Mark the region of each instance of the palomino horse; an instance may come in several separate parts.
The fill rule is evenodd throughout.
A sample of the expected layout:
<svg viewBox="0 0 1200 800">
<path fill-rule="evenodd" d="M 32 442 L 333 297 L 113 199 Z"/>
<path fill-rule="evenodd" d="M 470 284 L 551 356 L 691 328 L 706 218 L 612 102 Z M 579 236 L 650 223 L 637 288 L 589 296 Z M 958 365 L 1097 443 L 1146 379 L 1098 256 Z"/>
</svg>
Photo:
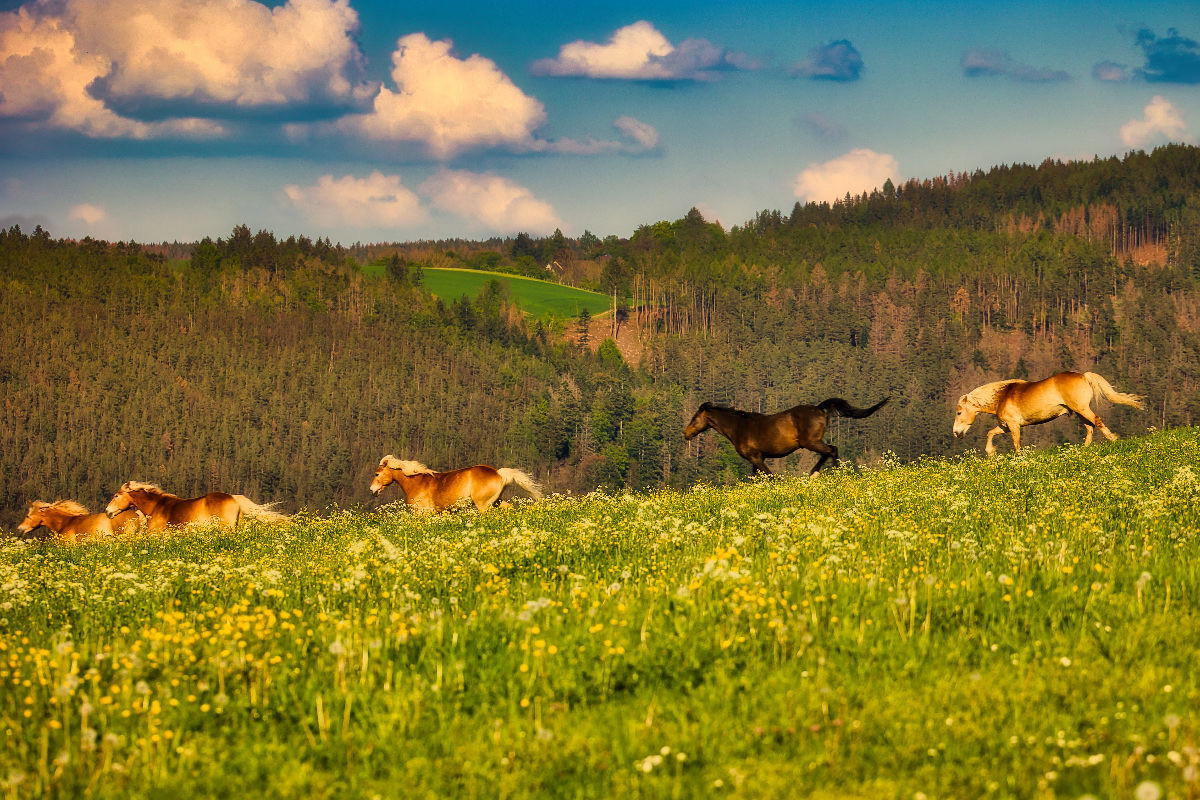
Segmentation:
<svg viewBox="0 0 1200 800">
<path fill-rule="evenodd" d="M 1068 371 L 1034 382 L 1012 379 L 984 384 L 959 398 L 952 430 L 956 438 L 965 435 L 979 412 L 997 415 L 999 424 L 988 432 L 985 450 L 989 456 L 995 454 L 994 437 L 1007 430 L 1011 435 L 1015 451 L 1020 451 L 1020 430 L 1022 426 L 1040 424 L 1072 412 L 1080 416 L 1086 431 L 1084 446 L 1091 444 L 1094 428 L 1098 428 L 1110 442 L 1118 438 L 1089 407 L 1096 393 L 1113 403 L 1144 409 L 1143 397 L 1116 391 L 1107 380 L 1097 373 L 1082 373 Z"/>
<path fill-rule="evenodd" d="M 755 469 L 770 473 L 764 462 L 765 458 L 781 458 L 801 448 L 820 453 L 820 457 L 810 474 L 815 474 L 830 457 L 835 467 L 838 463 L 838 448 L 822 441 L 830 416 L 864 418 L 876 412 L 891 399 L 886 397 L 878 403 L 866 409 L 858 409 L 839 398 L 830 398 L 814 406 L 800 405 L 772 415 L 767 415 L 714 405 L 706 402 L 701 405 L 684 431 L 684 437 L 689 440 L 711 426 L 732 442 L 737 452 L 752 464 Z"/>
<path fill-rule="evenodd" d="M 527 474 L 519 470 L 506 468 L 497 469 L 487 465 L 478 465 L 445 472 L 435 472 L 420 462 L 401 460 L 389 454 L 381 459 L 369 489 L 375 496 L 394 481 L 404 494 L 408 505 L 412 510 L 434 512 L 446 510 L 463 500 L 470 500 L 481 513 L 487 511 L 498 499 L 507 485 L 515 484 L 537 499 L 542 497 L 541 487 Z"/>
<path fill-rule="evenodd" d="M 111 519 L 104 513 L 91 513 L 79 503 L 68 500 L 58 500 L 52 503 L 41 501 L 32 502 L 27 515 L 17 528 L 20 533 L 26 534 L 43 525 L 62 540 L 69 543 L 88 538 L 134 532 L 145 520 L 145 516 L 136 509 L 130 509 Z"/>
<path fill-rule="evenodd" d="M 272 510 L 270 506 L 257 504 L 245 496 L 216 492 L 192 499 L 184 499 L 165 491 L 156 485 L 128 480 L 117 492 L 106 508 L 106 512 L 111 516 L 130 508 L 138 508 L 146 517 L 148 530 L 154 532 L 161 531 L 169 525 L 183 525 L 194 523 L 220 522 L 235 528 L 242 515 L 268 522 L 286 521 L 286 516 Z"/>
</svg>

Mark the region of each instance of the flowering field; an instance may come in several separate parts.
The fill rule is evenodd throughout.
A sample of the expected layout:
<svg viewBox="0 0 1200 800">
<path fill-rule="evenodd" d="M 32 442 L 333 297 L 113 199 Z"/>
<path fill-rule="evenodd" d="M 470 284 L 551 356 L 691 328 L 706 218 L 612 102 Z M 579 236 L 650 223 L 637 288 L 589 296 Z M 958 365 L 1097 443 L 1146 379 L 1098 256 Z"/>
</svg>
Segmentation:
<svg viewBox="0 0 1200 800">
<path fill-rule="evenodd" d="M 8 796 L 545 797 L 1194 797 L 1200 794 L 1200 476 L 1200 429 L 1181 429 L 1089 448 L 1067 447 L 986 461 L 974 457 L 648 495 L 558 499 L 496 512 L 417 517 L 395 510 L 300 517 L 285 525 L 202 530 L 68 548 L 7 542 L 0 549 L 0 782 Z"/>
</svg>

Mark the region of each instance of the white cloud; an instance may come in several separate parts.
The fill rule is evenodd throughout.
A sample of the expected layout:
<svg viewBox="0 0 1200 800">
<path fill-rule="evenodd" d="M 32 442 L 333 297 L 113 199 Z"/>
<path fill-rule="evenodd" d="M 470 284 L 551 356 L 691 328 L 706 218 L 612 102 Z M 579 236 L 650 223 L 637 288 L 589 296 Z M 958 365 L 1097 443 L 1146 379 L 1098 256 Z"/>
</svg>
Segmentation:
<svg viewBox="0 0 1200 800">
<path fill-rule="evenodd" d="M 219 135 L 222 127 L 199 118 L 193 105 L 248 107 L 322 104 L 360 105 L 375 89 L 359 79 L 362 56 L 353 38 L 358 19 L 347 0 L 293 0 L 274 8 L 249 0 L 66 0 L 57 4 L 32 3 L 0 16 L 0 115 L 40 121 L 95 137 L 149 138 L 166 135 Z M 170 104 L 166 121 L 147 122 L 135 118 L 140 108 L 154 104 Z"/>
<path fill-rule="evenodd" d="M 551 205 L 535 197 L 530 190 L 505 178 L 493 174 L 443 169 L 421 184 L 420 191 L 431 198 L 435 207 L 474 222 L 499 233 L 528 232 L 538 234 L 550 233 L 565 226 Z"/>
<path fill-rule="evenodd" d="M 38 18 L 23 8 L 0 16 L 0 117 L 41 122 L 100 138 L 128 137 L 142 139 L 165 135 L 214 136 L 223 132 L 220 126 L 204 120 L 188 118 L 146 123 L 117 114 L 89 92 L 89 86 L 108 73 L 109 63 L 106 58 L 79 45 L 76 34 L 58 18 Z"/>
<path fill-rule="evenodd" d="M 843 198 L 848 192 L 852 195 L 868 192 L 879 187 L 888 179 L 898 180 L 898 162 L 892 155 L 861 148 L 826 162 L 811 164 L 797 176 L 794 189 L 797 198 L 806 202 L 831 202 Z"/>
<path fill-rule="evenodd" d="M 1144 109 L 1144 118 L 1130 120 L 1121 127 L 1120 134 L 1124 144 L 1133 147 L 1139 147 L 1155 140 L 1170 140 L 1189 141 L 1190 139 L 1182 114 L 1176 106 L 1161 96 L 1156 95 Z"/>
<path fill-rule="evenodd" d="M 747 69 L 755 67 L 743 54 L 730 52 L 703 39 L 688 39 L 675 46 L 648 21 L 642 20 L 619 29 L 603 44 L 579 40 L 562 45 L 557 58 L 536 60 L 530 69 L 534 74 L 561 77 L 580 77 L 637 80 L 710 80 L 715 77 L 714 70 L 731 69 Z"/>
<path fill-rule="evenodd" d="M 431 41 L 423 32 L 402 37 L 393 56 L 392 76 L 397 88 L 396 92 L 384 86 L 375 98 L 373 112 L 345 117 L 336 124 L 340 130 L 361 135 L 373 140 L 420 143 L 436 158 L 447 159 L 465 150 L 488 146 L 504 146 L 520 150 L 536 149 L 531 132 L 544 122 L 546 114 L 540 101 L 523 93 L 493 61 L 477 54 L 461 60 L 452 54 L 450 40 Z"/>
<path fill-rule="evenodd" d="M 71 219 L 79 220 L 88 225 L 93 225 L 107 218 L 107 211 L 102 207 L 88 203 L 82 203 L 70 208 L 69 215 Z"/>
<path fill-rule="evenodd" d="M 320 176 L 316 185 L 304 187 L 293 184 L 284 187 L 284 192 L 296 208 L 312 221 L 330 225 L 343 225 L 355 227 L 409 227 L 425 222 L 429 217 L 416 194 L 402 185 L 400 177 L 375 171 L 362 179 L 349 175 L 336 179 L 331 175 Z"/>
</svg>

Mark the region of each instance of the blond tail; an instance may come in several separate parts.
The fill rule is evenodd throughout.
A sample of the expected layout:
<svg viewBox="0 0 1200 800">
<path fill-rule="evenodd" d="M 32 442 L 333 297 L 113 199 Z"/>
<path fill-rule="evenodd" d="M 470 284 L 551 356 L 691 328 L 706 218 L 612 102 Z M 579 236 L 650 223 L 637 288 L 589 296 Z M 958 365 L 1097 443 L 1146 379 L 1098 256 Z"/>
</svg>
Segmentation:
<svg viewBox="0 0 1200 800">
<path fill-rule="evenodd" d="M 1083 375 L 1093 389 L 1107 400 L 1113 403 L 1144 409 L 1144 397 L 1126 393 L 1119 392 L 1101 375 L 1092 372 L 1088 372 Z"/>
<path fill-rule="evenodd" d="M 233 496 L 237 503 L 242 514 L 251 518 L 264 522 L 283 522 L 289 518 L 285 515 L 273 510 L 274 503 L 264 505 L 256 503 L 243 495 L 238 494 Z"/>
<path fill-rule="evenodd" d="M 506 486 L 510 484 L 515 484 L 527 492 L 534 499 L 542 499 L 542 487 L 536 482 L 526 473 L 519 470 L 508 468 L 502 468 L 497 470 L 498 474 L 503 478 Z"/>
</svg>

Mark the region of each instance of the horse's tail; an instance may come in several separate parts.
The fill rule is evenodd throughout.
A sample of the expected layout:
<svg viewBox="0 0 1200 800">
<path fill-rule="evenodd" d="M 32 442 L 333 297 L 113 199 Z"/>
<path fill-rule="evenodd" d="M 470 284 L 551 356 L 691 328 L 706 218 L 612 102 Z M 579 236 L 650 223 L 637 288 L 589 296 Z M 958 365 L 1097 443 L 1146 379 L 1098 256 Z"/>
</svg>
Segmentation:
<svg viewBox="0 0 1200 800">
<path fill-rule="evenodd" d="M 1101 375 L 1091 372 L 1085 372 L 1084 377 L 1093 390 L 1109 401 L 1113 403 L 1144 409 L 1144 397 L 1132 394 L 1119 392 Z"/>
<path fill-rule="evenodd" d="M 869 408 L 863 409 L 855 408 L 842 398 L 830 398 L 820 403 L 817 407 L 826 412 L 827 415 L 840 416 L 854 418 L 866 418 L 877 411 L 890 400 L 890 395 Z"/>
<path fill-rule="evenodd" d="M 515 484 L 527 492 L 534 499 L 541 499 L 543 495 L 541 486 L 526 473 L 517 469 L 505 468 L 501 468 L 496 471 L 503 478 L 505 486 L 511 484 Z"/>
<path fill-rule="evenodd" d="M 258 504 L 244 495 L 236 494 L 233 496 L 242 515 L 264 522 L 282 522 L 288 520 L 288 516 L 272 509 L 278 503 L 264 504 Z"/>
</svg>

